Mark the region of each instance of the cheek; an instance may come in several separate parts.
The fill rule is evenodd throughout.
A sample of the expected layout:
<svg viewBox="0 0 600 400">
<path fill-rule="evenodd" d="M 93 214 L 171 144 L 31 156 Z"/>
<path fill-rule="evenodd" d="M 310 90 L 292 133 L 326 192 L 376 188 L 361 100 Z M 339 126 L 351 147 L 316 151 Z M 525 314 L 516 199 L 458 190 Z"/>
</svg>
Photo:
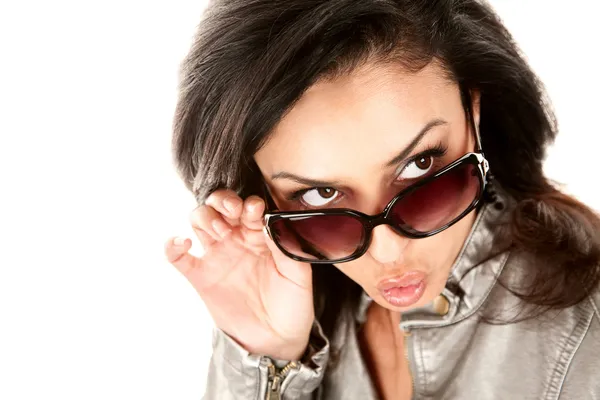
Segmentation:
<svg viewBox="0 0 600 400">
<path fill-rule="evenodd" d="M 371 282 L 373 274 L 368 274 L 369 266 L 365 256 L 360 258 L 360 259 L 344 263 L 334 265 L 335 267 L 351 279 L 358 284 L 363 287 L 367 287 Z"/>
<path fill-rule="evenodd" d="M 427 240 L 432 240 L 427 245 L 420 249 L 420 253 L 419 258 L 425 261 L 429 268 L 432 289 L 435 286 L 444 286 L 450 272 L 456 254 L 457 240 L 456 236 L 446 231 L 448 234 L 439 234 Z"/>
<path fill-rule="evenodd" d="M 439 275 L 439 279 L 443 279 L 445 281 L 461 250 L 468 236 L 475 217 L 475 213 L 471 213 L 450 228 L 437 235 L 425 240 L 430 241 L 427 245 L 427 249 L 422 249 L 422 254 L 429 258 L 430 264 Z"/>
</svg>

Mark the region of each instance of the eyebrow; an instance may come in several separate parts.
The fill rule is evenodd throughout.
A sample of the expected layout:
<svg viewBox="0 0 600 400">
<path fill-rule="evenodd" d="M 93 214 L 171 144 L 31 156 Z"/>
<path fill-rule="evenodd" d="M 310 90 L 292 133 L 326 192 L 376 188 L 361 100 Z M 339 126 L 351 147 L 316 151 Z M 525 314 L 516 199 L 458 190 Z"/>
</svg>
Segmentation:
<svg viewBox="0 0 600 400">
<path fill-rule="evenodd" d="M 304 185 L 317 187 L 321 187 L 338 186 L 339 182 L 335 181 L 327 181 L 311 179 L 307 178 L 287 172 L 283 171 L 284 172 L 279 172 L 271 176 L 271 180 L 281 179 L 285 179 L 293 181 Z"/>
<path fill-rule="evenodd" d="M 414 149 L 418 146 L 426 135 L 435 127 L 447 124 L 447 121 L 440 119 L 434 119 L 427 123 L 420 131 L 408 146 L 403 150 L 396 156 L 386 164 L 386 167 L 394 166 L 398 164 L 409 156 Z"/>
<path fill-rule="evenodd" d="M 413 150 L 418 146 L 426 135 L 435 127 L 447 124 L 447 121 L 438 118 L 430 121 L 423 127 L 407 147 L 404 149 L 396 156 L 386 164 L 386 167 L 391 167 L 396 165 L 408 157 Z M 283 171 L 273 174 L 271 177 L 272 180 L 281 179 L 286 179 L 308 186 L 321 187 L 338 186 L 339 182 L 337 181 L 328 181 L 311 179 L 287 172 Z"/>
</svg>

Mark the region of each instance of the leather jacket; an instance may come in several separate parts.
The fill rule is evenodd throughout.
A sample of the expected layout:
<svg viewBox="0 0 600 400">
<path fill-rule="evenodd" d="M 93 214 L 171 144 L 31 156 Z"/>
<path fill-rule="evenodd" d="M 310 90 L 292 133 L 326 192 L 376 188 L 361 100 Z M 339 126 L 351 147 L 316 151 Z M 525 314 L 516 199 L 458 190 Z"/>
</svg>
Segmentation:
<svg viewBox="0 0 600 400">
<path fill-rule="evenodd" d="M 406 349 L 413 382 L 413 399 L 534 400 L 600 400 L 600 291 L 597 290 L 577 305 L 518 322 L 498 324 L 484 322 L 480 316 L 491 311 L 500 319 L 513 317 L 517 299 L 498 282 L 498 277 L 506 278 L 502 282 L 519 282 L 531 261 L 509 250 L 496 252 L 493 238 L 511 203 L 505 193 L 500 193 L 500 198 L 507 206 L 501 210 L 488 203 L 480 209 L 469 235 L 452 269 L 445 288 L 439 297 L 429 305 L 403 314 L 400 328 L 410 333 L 406 338 Z M 356 316 L 345 319 L 334 338 L 325 338 L 318 323 L 313 326 L 309 355 L 300 362 L 291 363 L 248 353 L 222 331 L 214 329 L 213 350 L 204 399 L 211 400 L 280 398 L 288 400 L 378 399 L 377 393 L 360 352 L 356 333 L 365 316 L 370 299 L 365 294 Z M 343 347 L 334 369 L 327 366 L 332 344 Z"/>
</svg>

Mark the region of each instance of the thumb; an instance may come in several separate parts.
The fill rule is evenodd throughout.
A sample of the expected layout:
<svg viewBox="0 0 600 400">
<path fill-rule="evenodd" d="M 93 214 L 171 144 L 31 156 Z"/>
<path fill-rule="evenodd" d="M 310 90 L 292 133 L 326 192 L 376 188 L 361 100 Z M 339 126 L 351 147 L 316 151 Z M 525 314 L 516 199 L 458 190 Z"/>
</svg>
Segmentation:
<svg viewBox="0 0 600 400">
<path fill-rule="evenodd" d="M 174 266 L 186 277 L 199 266 L 200 260 L 188 252 L 192 246 L 192 242 L 189 238 L 173 237 L 165 242 L 164 248 L 164 252 L 168 262 Z"/>
</svg>

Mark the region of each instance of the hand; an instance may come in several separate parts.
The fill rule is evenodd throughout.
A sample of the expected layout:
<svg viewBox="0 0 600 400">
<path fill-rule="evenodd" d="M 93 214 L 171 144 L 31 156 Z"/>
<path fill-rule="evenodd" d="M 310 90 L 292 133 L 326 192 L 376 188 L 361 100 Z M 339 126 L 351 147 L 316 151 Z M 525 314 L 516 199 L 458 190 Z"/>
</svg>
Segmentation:
<svg viewBox="0 0 600 400">
<path fill-rule="evenodd" d="M 210 195 L 204 205 L 196 208 L 191 214 L 192 226 L 206 252 L 201 258 L 189 254 L 191 239 L 173 238 L 166 242 L 165 251 L 168 259 L 190 282 L 204 301 L 216 325 L 251 353 L 286 360 L 298 360 L 305 350 L 314 318 L 314 310 L 312 288 L 312 274 L 310 264 L 297 262 L 283 255 L 263 230 L 262 218 L 265 207 L 264 201 L 255 195 L 244 201 L 230 190 L 218 190 Z"/>
</svg>

